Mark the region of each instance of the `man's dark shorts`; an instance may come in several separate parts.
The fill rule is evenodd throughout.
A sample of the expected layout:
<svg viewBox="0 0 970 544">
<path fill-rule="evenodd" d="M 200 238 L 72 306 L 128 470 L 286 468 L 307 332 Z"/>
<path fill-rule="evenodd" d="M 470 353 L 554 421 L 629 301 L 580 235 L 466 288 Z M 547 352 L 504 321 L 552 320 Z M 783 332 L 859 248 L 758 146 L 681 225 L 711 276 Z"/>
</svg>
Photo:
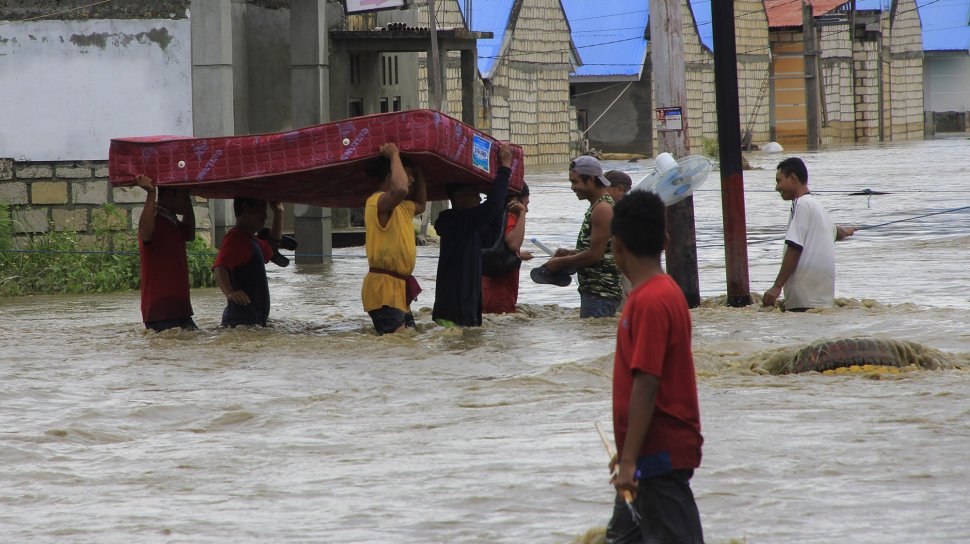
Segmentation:
<svg viewBox="0 0 970 544">
<path fill-rule="evenodd" d="M 670 543 L 703 544 L 703 535 L 699 515 L 689 482 L 693 474 L 693 470 L 675 470 L 658 477 L 641 479 L 634 504 L 641 517 L 639 525 L 634 521 L 622 499 L 617 497 L 612 518 L 607 528 L 606 540 L 607 544 L 651 544 Z"/>
<path fill-rule="evenodd" d="M 176 327 L 185 330 L 194 331 L 199 329 L 191 317 L 185 318 L 154 321 L 145 323 L 146 329 L 150 329 L 159 332 Z"/>
<path fill-rule="evenodd" d="M 403 327 L 408 328 L 415 328 L 415 322 L 412 314 L 404 312 L 398 309 L 387 306 L 382 306 L 381 308 L 368 312 L 372 319 L 375 328 L 380 335 L 392 333 Z"/>
</svg>

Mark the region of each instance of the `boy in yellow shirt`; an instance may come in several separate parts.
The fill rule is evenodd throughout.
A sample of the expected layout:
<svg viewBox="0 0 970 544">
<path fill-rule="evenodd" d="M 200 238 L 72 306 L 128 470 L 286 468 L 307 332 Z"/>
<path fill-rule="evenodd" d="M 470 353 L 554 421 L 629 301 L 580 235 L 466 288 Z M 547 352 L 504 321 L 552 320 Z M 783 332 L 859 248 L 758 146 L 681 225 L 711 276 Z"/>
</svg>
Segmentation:
<svg viewBox="0 0 970 544">
<path fill-rule="evenodd" d="M 421 290 L 412 276 L 416 260 L 416 246 L 412 218 L 426 209 L 426 184 L 422 173 L 401 157 L 396 144 L 387 142 L 381 148 L 382 157 L 378 159 L 375 173 L 382 181 L 378 190 L 367 199 L 364 212 L 365 228 L 365 246 L 369 268 L 362 287 L 362 298 L 364 309 L 371 317 L 376 330 L 381 335 L 400 331 L 407 327 L 414 328 L 414 320 L 409 305 Z"/>
</svg>

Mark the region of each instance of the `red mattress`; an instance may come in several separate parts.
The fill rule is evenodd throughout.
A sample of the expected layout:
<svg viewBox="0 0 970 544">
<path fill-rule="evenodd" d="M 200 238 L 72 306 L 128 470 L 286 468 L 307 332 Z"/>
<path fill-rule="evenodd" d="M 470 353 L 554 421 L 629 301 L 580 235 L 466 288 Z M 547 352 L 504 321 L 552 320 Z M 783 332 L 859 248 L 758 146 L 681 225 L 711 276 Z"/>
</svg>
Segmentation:
<svg viewBox="0 0 970 544">
<path fill-rule="evenodd" d="M 446 183 L 478 184 L 484 192 L 496 175 L 499 165 L 497 140 L 447 115 L 431 110 L 411 111 L 371 115 L 280 133 L 229 137 L 201 138 L 158 136 L 112 139 L 109 154 L 109 178 L 113 186 L 132 185 L 135 175 L 144 174 L 152 178 L 158 186 L 189 187 L 194 195 L 212 198 L 229 198 L 240 196 L 329 207 L 360 207 L 379 185 L 379 181 L 365 172 L 384 142 L 396 142 L 404 157 L 408 157 L 422 168 L 428 183 L 429 200 L 444 200 Z M 521 147 L 513 146 L 511 192 L 518 192 L 523 185 L 524 167 Z"/>
</svg>

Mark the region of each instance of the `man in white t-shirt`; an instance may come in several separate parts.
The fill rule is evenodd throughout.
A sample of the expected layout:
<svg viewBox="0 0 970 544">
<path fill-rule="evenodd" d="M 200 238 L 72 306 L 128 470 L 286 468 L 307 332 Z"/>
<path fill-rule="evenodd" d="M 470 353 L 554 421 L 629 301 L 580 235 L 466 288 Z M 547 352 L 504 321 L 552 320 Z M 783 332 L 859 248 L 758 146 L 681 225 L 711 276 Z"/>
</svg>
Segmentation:
<svg viewBox="0 0 970 544">
<path fill-rule="evenodd" d="M 834 242 L 853 235 L 856 229 L 852 227 L 842 227 L 834 224 L 825 210 L 809 191 L 807 168 L 801 159 L 793 157 L 779 163 L 776 173 L 776 189 L 785 201 L 793 201 L 785 241 L 784 254 L 780 271 L 772 287 L 763 294 L 763 306 L 774 306 L 784 288 L 784 308 L 789 311 L 801 311 L 813 308 L 831 307 L 834 301 L 835 266 L 834 259 Z"/>
</svg>

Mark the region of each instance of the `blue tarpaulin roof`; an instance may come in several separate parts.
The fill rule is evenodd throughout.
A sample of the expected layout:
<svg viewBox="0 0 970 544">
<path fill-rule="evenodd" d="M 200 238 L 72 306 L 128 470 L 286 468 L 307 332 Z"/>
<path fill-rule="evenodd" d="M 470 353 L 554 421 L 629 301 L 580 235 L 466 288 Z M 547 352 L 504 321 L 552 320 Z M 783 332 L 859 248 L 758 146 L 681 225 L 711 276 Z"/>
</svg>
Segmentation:
<svg viewBox="0 0 970 544">
<path fill-rule="evenodd" d="M 648 2 L 644 0 L 611 0 L 607 1 L 579 0 L 560 0 L 571 28 L 573 42 L 578 50 L 583 64 L 570 76 L 590 79 L 612 76 L 628 76 L 632 79 L 639 79 L 646 56 L 647 42 L 644 35 L 648 22 Z"/>
<path fill-rule="evenodd" d="M 693 14 L 701 43 L 711 51 L 713 51 L 713 38 L 712 7 L 711 0 L 690 0 L 690 4 Z M 685 32 L 689 31 L 685 28 Z"/>
<path fill-rule="evenodd" d="M 970 51 L 970 0 L 919 0 L 917 4 L 922 25 L 923 43 L 923 51 Z"/>
<path fill-rule="evenodd" d="M 856 11 L 885 11 L 889 9 L 890 0 L 856 0 Z"/>
<path fill-rule="evenodd" d="M 469 30 L 483 32 L 489 32 L 493 33 L 493 38 L 478 40 L 477 44 L 478 52 L 478 66 L 480 74 L 485 78 L 490 78 L 502 51 L 501 47 L 505 37 L 514 0 L 474 0 L 472 11 L 472 24 Z M 464 0 L 458 0 L 459 6 L 464 16 Z"/>
</svg>

